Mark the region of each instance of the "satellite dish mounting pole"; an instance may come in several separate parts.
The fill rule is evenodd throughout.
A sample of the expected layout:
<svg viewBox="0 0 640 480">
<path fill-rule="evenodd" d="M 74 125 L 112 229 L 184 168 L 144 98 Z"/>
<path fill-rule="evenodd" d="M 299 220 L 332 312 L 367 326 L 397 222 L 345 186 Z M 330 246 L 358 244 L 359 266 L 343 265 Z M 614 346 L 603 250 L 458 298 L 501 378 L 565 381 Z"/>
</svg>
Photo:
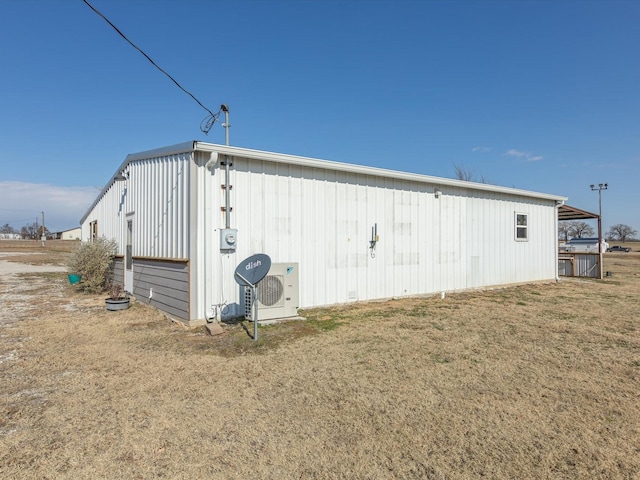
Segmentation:
<svg viewBox="0 0 640 480">
<path fill-rule="evenodd" d="M 252 305 L 254 309 L 253 319 L 254 327 L 254 341 L 258 341 L 258 304 L 257 300 L 258 298 L 256 285 L 252 285 L 251 290 L 252 288 Z"/>
<path fill-rule="evenodd" d="M 254 341 L 258 341 L 258 296 L 257 285 L 267 274 L 271 266 L 271 260 L 269 256 L 264 254 L 256 254 L 249 257 L 238 264 L 234 273 L 234 279 L 239 285 L 245 288 L 250 288 L 251 294 L 251 306 L 253 309 L 252 319 L 254 323 L 254 333 L 253 337 Z"/>
</svg>

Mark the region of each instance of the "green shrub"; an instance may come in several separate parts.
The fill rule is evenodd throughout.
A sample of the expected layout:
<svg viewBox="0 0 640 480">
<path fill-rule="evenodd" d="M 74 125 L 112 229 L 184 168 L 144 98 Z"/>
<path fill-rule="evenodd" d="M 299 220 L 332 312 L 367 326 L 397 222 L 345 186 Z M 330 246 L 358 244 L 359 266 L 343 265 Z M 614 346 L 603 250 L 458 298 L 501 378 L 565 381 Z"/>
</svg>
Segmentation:
<svg viewBox="0 0 640 480">
<path fill-rule="evenodd" d="M 73 251 L 69 259 L 67 266 L 69 273 L 77 274 L 81 276 L 80 288 L 89 293 L 99 293 L 105 290 L 110 277 L 113 259 L 117 252 L 117 242 L 114 240 L 109 240 L 104 237 L 100 237 L 93 241 L 81 243 L 77 249 Z"/>
</svg>

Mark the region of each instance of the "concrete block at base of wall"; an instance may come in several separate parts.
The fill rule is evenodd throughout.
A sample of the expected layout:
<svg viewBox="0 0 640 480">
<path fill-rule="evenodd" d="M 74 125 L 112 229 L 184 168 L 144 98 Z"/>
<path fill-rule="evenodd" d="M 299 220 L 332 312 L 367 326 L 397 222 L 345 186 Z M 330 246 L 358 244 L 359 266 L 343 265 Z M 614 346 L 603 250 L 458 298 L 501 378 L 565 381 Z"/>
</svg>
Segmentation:
<svg viewBox="0 0 640 480">
<path fill-rule="evenodd" d="M 223 334 L 224 332 L 223 328 L 216 322 L 212 322 L 214 323 L 207 323 L 206 328 L 208 333 L 213 336 Z"/>
</svg>

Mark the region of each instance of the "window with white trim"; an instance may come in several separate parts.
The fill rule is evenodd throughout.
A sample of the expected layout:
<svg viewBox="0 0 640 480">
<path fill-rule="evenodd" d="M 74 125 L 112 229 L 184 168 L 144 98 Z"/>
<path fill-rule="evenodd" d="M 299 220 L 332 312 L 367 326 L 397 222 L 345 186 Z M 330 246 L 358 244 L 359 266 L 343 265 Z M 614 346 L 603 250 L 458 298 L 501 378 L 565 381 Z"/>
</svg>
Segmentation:
<svg viewBox="0 0 640 480">
<path fill-rule="evenodd" d="M 515 212 L 515 241 L 528 241 L 528 215 L 523 213 L 519 213 Z"/>
</svg>

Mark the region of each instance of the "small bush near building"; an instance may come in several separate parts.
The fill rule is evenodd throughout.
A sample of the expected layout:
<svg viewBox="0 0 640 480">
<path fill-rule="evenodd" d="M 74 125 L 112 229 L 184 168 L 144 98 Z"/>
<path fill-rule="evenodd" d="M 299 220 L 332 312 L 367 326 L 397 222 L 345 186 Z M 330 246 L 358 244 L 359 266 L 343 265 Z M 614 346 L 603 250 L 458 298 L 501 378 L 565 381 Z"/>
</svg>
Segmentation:
<svg viewBox="0 0 640 480">
<path fill-rule="evenodd" d="M 117 242 L 114 240 L 109 240 L 104 237 L 100 237 L 91 242 L 83 242 L 70 256 L 67 266 L 69 273 L 73 273 L 81 276 L 80 288 L 89 293 L 99 293 L 105 290 L 110 275 L 113 259 L 117 252 Z"/>
</svg>

